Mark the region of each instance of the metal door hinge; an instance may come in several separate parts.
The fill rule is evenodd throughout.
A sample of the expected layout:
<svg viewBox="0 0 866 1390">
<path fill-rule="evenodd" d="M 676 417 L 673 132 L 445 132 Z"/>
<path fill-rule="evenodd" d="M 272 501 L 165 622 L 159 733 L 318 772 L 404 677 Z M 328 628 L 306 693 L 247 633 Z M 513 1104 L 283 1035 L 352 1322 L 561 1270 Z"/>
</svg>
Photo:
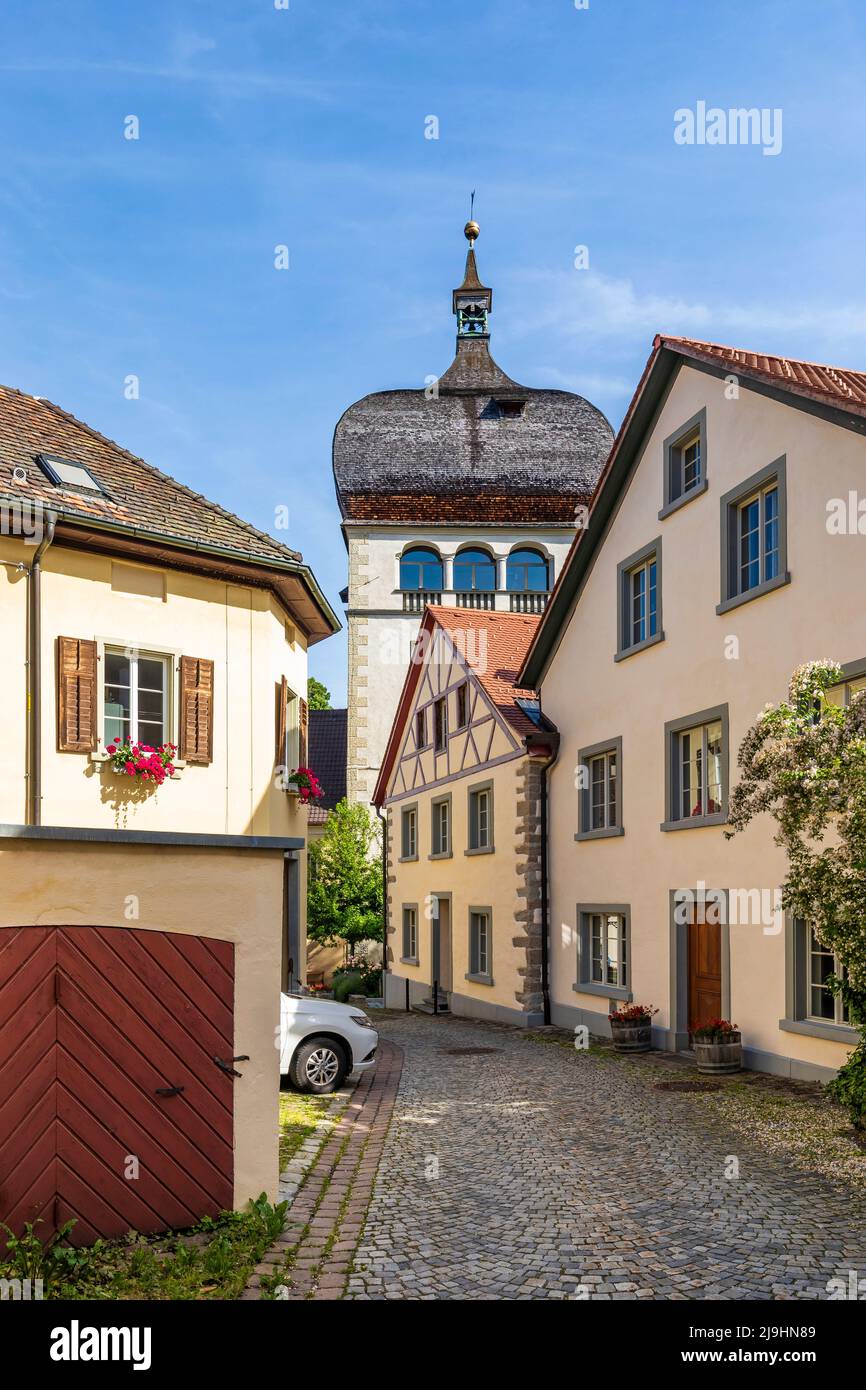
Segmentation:
<svg viewBox="0 0 866 1390">
<path fill-rule="evenodd" d="M 243 1074 L 236 1070 L 231 1064 L 231 1062 L 247 1061 L 250 1060 L 249 1055 L 242 1055 L 234 1057 L 228 1061 L 215 1055 L 213 1059 L 218 1066 L 228 1074 L 237 1077 L 242 1077 Z"/>
</svg>

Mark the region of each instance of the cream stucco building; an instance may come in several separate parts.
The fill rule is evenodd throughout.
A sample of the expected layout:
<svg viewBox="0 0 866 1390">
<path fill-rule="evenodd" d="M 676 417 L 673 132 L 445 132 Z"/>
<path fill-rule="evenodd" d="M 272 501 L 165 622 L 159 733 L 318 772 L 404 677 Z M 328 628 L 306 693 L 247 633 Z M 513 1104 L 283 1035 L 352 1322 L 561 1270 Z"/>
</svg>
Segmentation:
<svg viewBox="0 0 866 1390">
<path fill-rule="evenodd" d="M 674 1049 L 688 1048 L 690 1027 L 709 1016 L 727 1016 L 742 1028 L 747 1065 L 796 1078 L 829 1078 L 858 1037 L 822 982 L 833 965 L 805 924 L 775 914 L 774 897 L 787 869 L 768 816 L 729 841 L 723 835 L 729 791 L 737 779 L 737 747 L 765 704 L 785 698 L 791 672 L 803 662 L 828 657 L 844 664 L 852 684 L 866 673 L 866 621 L 863 603 L 864 543 L 856 502 L 866 474 L 866 375 L 682 340 L 659 338 L 610 455 L 586 527 L 576 541 L 520 677 L 540 689 L 542 709 L 561 734 L 558 758 L 550 773 L 549 998 L 553 1022 L 607 1031 L 607 1010 L 625 999 L 655 1005 L 658 1043 Z M 721 922 L 701 922 L 694 905 L 701 891 L 721 905 Z M 844 529 L 828 523 L 842 504 L 854 521 Z"/>
<path fill-rule="evenodd" d="M 203 1213 L 276 1189 L 279 989 L 302 972 L 306 812 L 286 789 L 284 771 L 305 764 L 307 649 L 340 626 L 300 556 L 165 476 L 50 403 L 2 387 L 0 394 L 0 638 L 4 655 L 0 704 L 0 1221 L 76 1221 L 74 1239 L 187 1224 Z M 115 738 L 128 737 L 140 746 L 176 745 L 177 775 L 155 787 L 113 770 L 109 752 Z"/>
<path fill-rule="evenodd" d="M 493 292 L 479 281 L 474 251 L 477 223 L 465 228 L 470 245 L 463 282 L 452 294 L 452 309 L 457 318 L 457 354 L 447 371 L 414 389 L 380 391 L 362 398 L 345 412 L 334 431 L 333 467 L 348 554 L 347 614 L 349 647 L 348 798 L 370 803 L 425 603 L 488 612 L 542 613 L 611 444 L 612 433 L 605 417 L 585 399 L 566 391 L 524 387 L 506 375 L 489 354 L 489 329 Z"/>
</svg>

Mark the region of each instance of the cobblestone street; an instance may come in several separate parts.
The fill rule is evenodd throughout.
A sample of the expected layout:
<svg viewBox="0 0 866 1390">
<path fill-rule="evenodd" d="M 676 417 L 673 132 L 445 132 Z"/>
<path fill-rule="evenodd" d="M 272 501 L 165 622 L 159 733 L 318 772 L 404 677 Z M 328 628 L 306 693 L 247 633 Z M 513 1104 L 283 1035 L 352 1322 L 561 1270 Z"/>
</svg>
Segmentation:
<svg viewBox="0 0 866 1390">
<path fill-rule="evenodd" d="M 866 1268 L 866 1222 L 863 1203 L 730 1133 L 685 1095 L 653 1089 L 653 1078 L 636 1064 L 529 1041 L 509 1028 L 415 1015 L 390 1015 L 377 1025 L 405 1054 L 399 1092 L 345 1296 L 381 1299 L 633 1299 L 826 1299 L 828 1279 Z M 725 1177 L 731 1156 L 739 1160 L 739 1178 Z M 479 1055 L 458 1055 L 456 1049 L 496 1049 Z"/>
</svg>

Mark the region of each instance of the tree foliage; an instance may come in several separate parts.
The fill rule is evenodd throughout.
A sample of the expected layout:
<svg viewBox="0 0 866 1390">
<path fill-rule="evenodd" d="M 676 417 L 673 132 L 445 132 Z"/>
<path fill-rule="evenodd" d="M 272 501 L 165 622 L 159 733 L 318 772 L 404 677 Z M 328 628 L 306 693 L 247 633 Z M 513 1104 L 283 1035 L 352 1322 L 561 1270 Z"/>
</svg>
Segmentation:
<svg viewBox="0 0 866 1390">
<path fill-rule="evenodd" d="M 328 710 L 332 708 L 330 693 L 323 683 L 311 675 L 308 679 L 308 694 L 307 698 L 308 708 L 312 711 Z"/>
<path fill-rule="evenodd" d="M 344 798 L 329 815 L 322 838 L 309 844 L 308 935 L 310 939 L 325 943 L 340 940 L 353 944 L 364 940 L 381 938 L 383 926 L 383 897 L 380 824 L 363 805 L 350 803 Z"/>
<path fill-rule="evenodd" d="M 841 970 L 827 982 L 833 991 L 842 995 L 852 1019 L 860 1026 L 862 1040 L 831 1086 L 838 1098 L 846 1104 L 857 1127 L 866 1121 L 866 819 L 866 691 L 857 692 L 846 707 L 828 700 L 828 691 L 843 681 L 841 666 L 824 659 L 801 666 L 792 674 L 787 701 L 767 706 L 743 739 L 738 758 L 742 776 L 730 799 L 728 839 L 766 811 L 776 820 L 775 841 L 787 852 L 788 872 L 782 887 L 782 906 L 810 925 L 820 943 L 836 955 Z"/>
</svg>

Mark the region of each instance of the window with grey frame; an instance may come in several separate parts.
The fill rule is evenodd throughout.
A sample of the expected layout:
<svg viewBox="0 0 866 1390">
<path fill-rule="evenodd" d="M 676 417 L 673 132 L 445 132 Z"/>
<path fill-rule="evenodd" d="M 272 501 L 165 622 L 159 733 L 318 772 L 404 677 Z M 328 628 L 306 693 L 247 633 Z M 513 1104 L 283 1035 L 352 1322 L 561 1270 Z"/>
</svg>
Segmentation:
<svg viewBox="0 0 866 1390">
<path fill-rule="evenodd" d="M 663 830 L 723 823 L 727 815 L 728 781 L 728 724 L 727 705 L 714 710 L 705 711 L 665 725 L 667 773 L 666 783 L 667 805 Z"/>
<path fill-rule="evenodd" d="M 618 565 L 618 638 L 617 661 L 663 639 L 661 604 L 661 539 L 657 539 Z"/>
<path fill-rule="evenodd" d="M 450 819 L 451 803 L 449 797 L 433 802 L 431 810 L 432 836 L 432 856 L 445 856 L 451 853 L 451 832 Z"/>
<path fill-rule="evenodd" d="M 813 928 L 807 927 L 806 936 L 807 972 L 806 989 L 807 1019 L 816 1021 L 833 1023 L 842 1026 L 851 1026 L 850 1012 L 841 995 L 830 988 L 829 977 L 846 978 L 839 959 L 832 950 L 820 943 Z"/>
<path fill-rule="evenodd" d="M 855 696 L 866 689 L 866 660 L 861 659 L 844 665 L 842 669 L 843 678 L 839 685 L 831 688 L 827 691 L 827 699 L 829 703 L 844 707 L 849 706 Z"/>
<path fill-rule="evenodd" d="M 417 910 L 416 905 L 403 905 L 403 960 L 418 961 Z"/>
<path fill-rule="evenodd" d="M 476 851 L 493 850 L 493 792 L 492 783 L 485 786 L 469 790 L 468 798 L 469 852 Z"/>
<path fill-rule="evenodd" d="M 702 409 L 676 432 L 665 440 L 663 445 L 664 467 L 663 506 L 659 514 L 660 519 L 688 501 L 704 492 L 707 486 L 706 465 L 706 409 Z"/>
<path fill-rule="evenodd" d="M 783 457 L 725 495 L 721 503 L 721 600 L 716 610 L 720 613 L 787 583 L 790 577 L 787 570 L 786 461 Z"/>
<path fill-rule="evenodd" d="M 491 913 L 489 909 L 471 909 L 469 939 L 470 948 L 469 971 L 470 978 L 490 979 L 492 972 L 492 946 Z"/>
<path fill-rule="evenodd" d="M 844 970 L 839 959 L 830 948 L 819 941 L 813 927 L 802 919 L 790 917 L 786 918 L 786 1017 L 779 1022 L 783 1030 L 812 1036 L 856 1042 L 857 1031 L 843 997 L 830 986 L 830 978 L 845 979 Z"/>
<path fill-rule="evenodd" d="M 417 845 L 417 807 L 413 806 L 402 810 L 401 817 L 401 857 L 406 860 L 418 858 Z"/>
<path fill-rule="evenodd" d="M 621 997 L 630 991 L 630 914 L 626 907 L 618 906 L 592 906 L 579 908 L 579 953 L 577 991 L 583 985 L 592 992 L 603 993 L 610 991 L 613 997 Z"/>
<path fill-rule="evenodd" d="M 579 751 L 579 807 L 577 840 L 622 834 L 622 795 L 621 768 L 622 739 L 618 738 L 607 743 L 600 743 Z"/>
<path fill-rule="evenodd" d="M 416 712 L 415 721 L 415 731 L 416 747 L 419 749 L 426 747 L 427 743 L 427 728 L 426 709 L 422 708 Z"/>
</svg>

